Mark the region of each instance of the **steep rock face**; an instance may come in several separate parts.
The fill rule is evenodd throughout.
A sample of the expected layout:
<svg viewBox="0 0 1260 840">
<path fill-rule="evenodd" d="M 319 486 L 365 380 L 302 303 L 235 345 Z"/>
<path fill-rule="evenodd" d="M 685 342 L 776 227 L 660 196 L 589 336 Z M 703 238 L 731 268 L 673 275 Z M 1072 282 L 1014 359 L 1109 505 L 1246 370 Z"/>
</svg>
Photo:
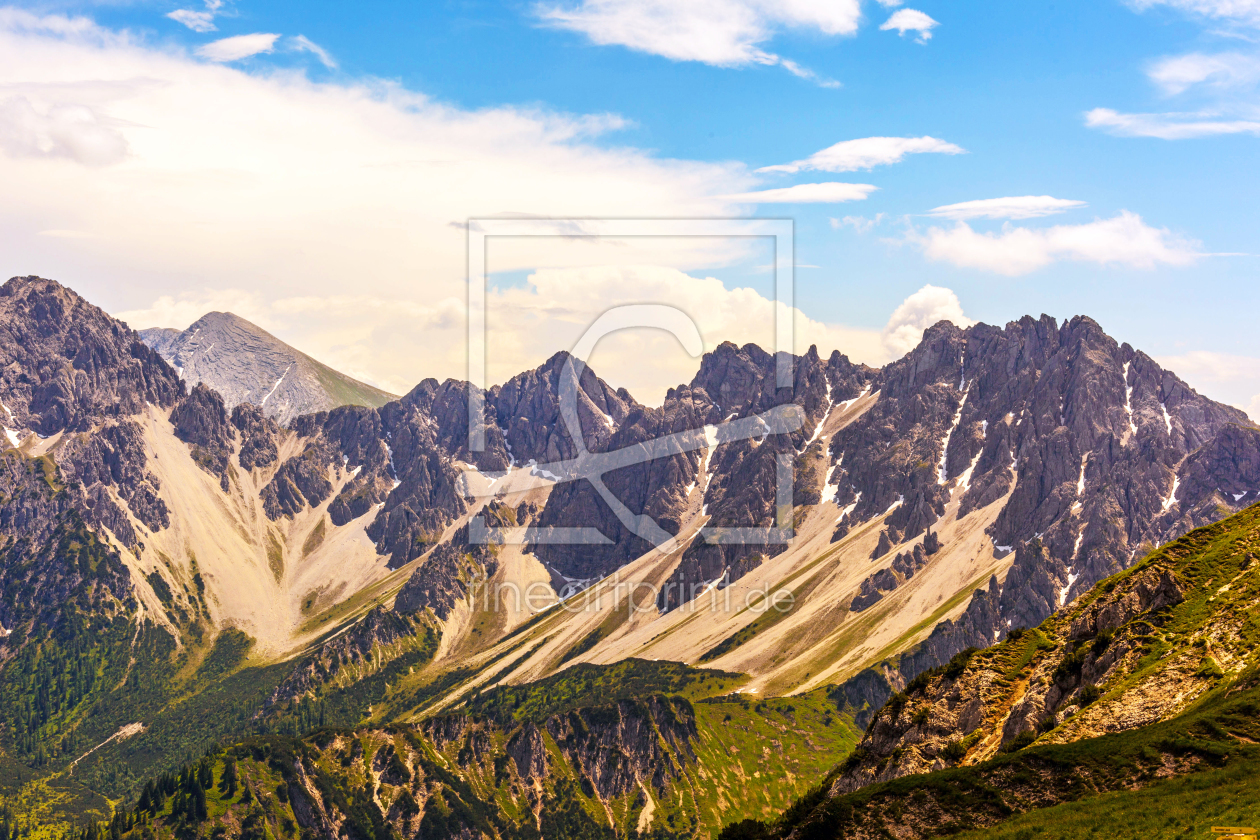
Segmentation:
<svg viewBox="0 0 1260 840">
<path fill-rule="evenodd" d="M 119 422 L 109 421 L 92 433 L 75 433 L 65 437 L 57 453 L 58 462 L 66 478 L 71 482 L 70 493 L 83 517 L 92 524 L 109 530 L 127 547 L 136 548 L 141 541 L 130 518 L 117 501 L 122 500 L 134 518 L 151 531 L 162 530 L 170 525 L 169 510 L 158 494 L 160 482 L 148 469 L 142 432 L 136 422 L 125 420 Z"/>
<path fill-rule="evenodd" d="M 62 620 L 73 616 L 93 626 L 133 607 L 130 575 L 115 551 L 101 542 L 85 528 L 78 509 L 81 502 L 64 486 L 60 473 L 49 459 L 29 459 L 12 450 L 0 454 L 0 492 L 4 501 L 0 508 L 0 639 L 0 664 L 29 641 L 37 641 L 60 627 Z"/>
<path fill-rule="evenodd" d="M 226 492 L 229 486 L 228 464 L 235 436 L 234 427 L 230 424 L 222 397 L 203 383 L 199 383 L 190 393 L 177 404 L 170 417 L 176 436 L 190 445 L 193 458 L 202 469 L 220 478 L 220 486 Z"/>
<path fill-rule="evenodd" d="M 105 418 L 121 418 L 141 412 L 146 402 L 169 407 L 182 393 L 182 386 L 171 370 L 133 332 L 69 290 L 52 281 L 34 277 L 14 277 L 0 289 L 0 390 L 10 427 L 28 429 L 46 437 L 62 431 L 86 431 Z"/>
<path fill-rule="evenodd" d="M 222 395 L 228 412 L 244 402 L 259 406 L 266 416 L 286 425 L 300 415 L 344 405 L 381 406 L 394 396 L 336 371 L 293 348 L 250 322 L 231 313 L 211 312 L 201 318 L 184 331 L 159 328 L 140 331 L 141 338 L 175 368 L 181 378 L 191 385 L 203 383 Z"/>
<path fill-rule="evenodd" d="M 831 795 L 846 794 L 872 783 L 961 764 L 975 764 L 1035 741 L 1058 743 L 1146 726 L 1177 715 L 1217 683 L 1246 671 L 1254 662 L 1246 608 L 1260 589 L 1260 505 L 1255 505 L 1228 519 L 1193 532 L 1148 557 L 1139 567 L 1101 584 L 1033 630 L 1012 631 L 1007 640 L 985 651 L 966 650 L 943 667 L 923 672 L 879 711 L 854 755 L 832 786 Z"/>
<path fill-rule="evenodd" d="M 760 544 L 740 536 L 717 540 L 699 536 L 688 546 L 680 564 L 662 588 L 657 604 L 665 611 L 688 602 L 715 580 L 724 588 L 787 547 L 773 535 L 793 513 L 776 509 L 780 458 L 791 461 L 794 475 L 793 501 L 799 505 L 819 502 L 814 475 L 817 459 L 810 447 L 832 409 L 840 402 L 858 397 L 871 384 L 876 372 L 835 353 L 824 363 L 813 346 L 806 354 L 793 359 L 793 387 L 778 389 L 775 357 L 750 344 L 740 349 L 727 342 L 705 357 L 691 386 L 693 393 L 703 393 L 717 400 L 711 415 L 729 420 L 749 417 L 792 404 L 799 406 L 804 423 L 791 434 L 768 434 L 749 440 L 726 440 L 716 427 L 710 432 L 716 440 L 704 460 L 704 509 L 708 527 L 755 533 L 768 539 Z M 803 488 L 799 499 L 795 488 Z"/>
<path fill-rule="evenodd" d="M 520 374 L 490 391 L 490 401 L 493 405 L 497 424 L 503 431 L 512 456 L 520 464 L 533 459 L 542 464 L 572 458 L 577 454 L 568 429 L 562 421 L 559 398 L 562 380 L 571 356 L 562 350 L 537 369 Z M 636 403 L 624 389 L 616 391 L 597 377 L 590 368 L 582 364 L 576 388 L 577 408 L 585 444 L 589 451 L 602 451 L 618 426 Z"/>
<path fill-rule="evenodd" d="M 247 471 L 271 465 L 278 457 L 278 445 L 279 429 L 275 423 L 263 415 L 260 408 L 244 402 L 232 410 L 231 423 L 240 432 L 242 441 L 238 459 L 241 467 Z"/>
<path fill-rule="evenodd" d="M 497 570 L 500 539 L 498 529 L 516 524 L 516 511 L 493 500 L 483 510 L 483 518 L 488 530 L 487 542 L 470 543 L 468 525 L 463 525 L 433 550 L 407 581 L 396 597 L 393 609 L 402 613 L 415 613 L 429 609 L 440 619 L 446 619 L 455 605 L 470 593 L 473 581 L 488 581 Z"/>
<path fill-rule="evenodd" d="M 963 331 L 947 323 L 930 328 L 916 351 L 885 369 L 880 401 L 858 421 L 834 436 L 831 448 L 838 483 L 836 502 L 857 501 L 850 518 L 860 522 L 893 507 L 876 555 L 883 556 L 928 527 L 949 499 L 959 500 L 960 516 L 1010 494 L 990 532 L 1000 551 L 1014 551 L 1014 563 L 1002 584 L 992 583 L 958 620 L 943 622 L 919 648 L 902 657 L 901 666 L 907 678 L 970 646 L 986 646 L 1011 627 L 1034 626 L 1101 579 L 1131 565 L 1143 551 L 1238 508 L 1257 487 L 1256 431 L 1241 412 L 1203 398 L 1145 355 L 1111 339 L 1088 317 L 1060 324 L 1045 316 L 1021 319 L 1001 329 L 981 324 Z"/>
</svg>

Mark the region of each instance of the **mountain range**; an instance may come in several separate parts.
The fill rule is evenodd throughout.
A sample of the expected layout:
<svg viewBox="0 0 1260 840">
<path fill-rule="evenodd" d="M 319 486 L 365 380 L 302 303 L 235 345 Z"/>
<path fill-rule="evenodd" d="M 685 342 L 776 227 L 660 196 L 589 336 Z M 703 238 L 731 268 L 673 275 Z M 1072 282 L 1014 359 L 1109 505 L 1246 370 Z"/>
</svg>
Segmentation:
<svg viewBox="0 0 1260 840">
<path fill-rule="evenodd" d="M 714 836 L 727 824 L 800 834 L 871 784 L 897 785 L 906 774 L 982 764 L 1025 737 L 1093 738 L 1125 707 L 1132 665 L 1096 664 L 1110 644 L 1140 657 L 1126 635 L 1149 613 L 1192 601 L 1181 563 L 1219 520 L 1244 524 L 1260 494 L 1260 430 L 1240 411 L 1209 400 L 1089 319 L 1024 318 L 1004 326 L 935 324 L 905 357 L 878 370 L 811 350 L 792 359 L 792 387 L 776 388 L 776 357 L 753 345 L 720 344 L 655 408 L 584 369 L 576 377 L 576 432 L 565 421 L 561 386 L 571 367 L 566 352 L 474 397 L 484 449 L 469 449 L 469 384 L 427 379 L 397 400 L 334 372 L 233 315 L 211 313 L 184 332 L 135 332 L 53 281 L 25 276 L 0 288 L 0 393 L 10 448 L 0 455 L 0 796 L 40 810 L 48 824 L 113 818 L 118 830 L 200 831 L 216 819 L 238 836 L 497 836 Z M 565 481 L 564 464 L 630 451 L 601 481 Z M 913 703 L 934 722 L 928 740 L 888 707 Z M 1249 651 L 1209 657 L 1231 682 L 1249 667 Z M 1227 632 L 1195 612 L 1186 645 Z M 1104 622 L 1072 630 L 1086 606 L 1116 603 Z M 1132 727 L 1176 718 L 1188 708 L 1179 701 Z M 594 545 L 564 539 L 576 527 L 598 531 Z M 792 466 L 790 505 L 777 487 L 784 464 Z M 1082 705 L 1082 672 L 1104 699 Z M 774 426 L 787 411 L 801 422 L 794 431 Z"/>
</svg>

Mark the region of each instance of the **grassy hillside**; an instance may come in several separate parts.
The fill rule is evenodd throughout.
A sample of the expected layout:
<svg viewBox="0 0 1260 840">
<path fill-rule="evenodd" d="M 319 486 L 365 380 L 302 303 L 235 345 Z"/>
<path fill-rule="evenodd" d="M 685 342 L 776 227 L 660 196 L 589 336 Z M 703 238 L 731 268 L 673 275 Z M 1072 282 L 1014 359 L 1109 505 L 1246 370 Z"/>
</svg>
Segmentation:
<svg viewBox="0 0 1260 840">
<path fill-rule="evenodd" d="M 1045 837 L 1173 837 L 1199 834 L 1212 825 L 1252 825 L 1260 814 L 1260 692 L 1260 505 L 1197 531 L 1149 555 L 1132 569 L 1105 581 L 1055 617 L 988 650 L 963 654 L 949 665 L 920 677 L 876 714 L 860 747 L 815 789 L 775 821 L 730 827 L 726 838 L 821 838 L 894 836 Z M 935 771 L 898 775 L 898 767 L 925 767 Z M 1016 715 L 1033 709 L 1031 729 Z M 844 794 L 863 778 L 877 781 Z M 1028 699 L 1059 698 L 1042 707 Z"/>
</svg>

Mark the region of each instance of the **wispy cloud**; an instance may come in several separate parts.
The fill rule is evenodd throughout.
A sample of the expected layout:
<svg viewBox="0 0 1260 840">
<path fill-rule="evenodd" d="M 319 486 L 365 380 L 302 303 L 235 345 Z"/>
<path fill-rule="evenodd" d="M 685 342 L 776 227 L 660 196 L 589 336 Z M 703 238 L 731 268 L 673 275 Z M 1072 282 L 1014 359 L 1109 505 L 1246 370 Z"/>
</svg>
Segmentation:
<svg viewBox="0 0 1260 840">
<path fill-rule="evenodd" d="M 225 38 L 203 45 L 196 50 L 196 54 L 209 60 L 222 63 L 240 60 L 254 55 L 272 52 L 275 43 L 280 36 L 275 33 L 254 33 Z"/>
<path fill-rule="evenodd" d="M 925 44 L 932 38 L 932 30 L 940 24 L 924 12 L 913 9 L 899 9 L 885 23 L 880 26 L 881 31 L 896 30 L 900 36 L 904 36 L 907 31 L 917 33 L 916 41 L 921 44 Z"/>
<path fill-rule="evenodd" d="M 1198 243 L 1179 237 L 1167 229 L 1150 227 L 1135 213 L 1122 211 L 1114 217 L 1076 225 L 1062 225 L 1045 228 L 1031 228 L 1007 224 L 997 233 L 980 233 L 961 220 L 952 228 L 931 227 L 923 233 L 912 231 L 904 240 L 921 247 L 928 259 L 1009 276 L 1026 274 L 1060 260 L 1069 260 L 1147 269 L 1160 265 L 1186 266 L 1205 256 Z"/>
<path fill-rule="evenodd" d="M 167 17 L 180 23 L 192 30 L 201 33 L 215 31 L 214 19 L 223 6 L 223 0 L 205 0 L 205 5 L 203 10 L 181 9 L 168 13 Z"/>
<path fill-rule="evenodd" d="M 1195 86 L 1203 86 L 1218 90 L 1236 89 L 1253 85 L 1260 81 L 1260 57 L 1234 52 L 1209 55 L 1198 53 L 1163 58 L 1153 64 L 1147 71 L 1148 76 L 1168 95 L 1178 95 Z"/>
<path fill-rule="evenodd" d="M 1158 138 L 1168 140 L 1192 139 L 1218 135 L 1241 134 L 1260 134 L 1260 121 L 1245 119 L 1227 119 L 1211 113 L 1122 113 L 1106 108 L 1095 108 L 1085 115 L 1086 126 L 1104 130 L 1119 136 Z"/>
<path fill-rule="evenodd" d="M 852 227 L 858 234 L 865 234 L 881 223 L 886 214 L 880 212 L 869 218 L 864 216 L 845 216 L 841 218 L 830 218 L 829 223 L 833 229 L 837 230 L 847 227 Z"/>
<path fill-rule="evenodd" d="M 303 35 L 299 34 L 287 40 L 290 48 L 300 52 L 309 52 L 316 56 L 323 65 L 329 69 L 337 69 L 338 65 L 329 52 Z"/>
<path fill-rule="evenodd" d="M 836 182 L 801 184 L 789 187 L 742 193 L 724 197 L 729 200 L 742 203 L 838 203 L 865 199 L 879 188 L 873 185 Z"/>
<path fill-rule="evenodd" d="M 1044 217 L 1087 206 L 1086 202 L 1073 200 L 1060 199 L 1045 195 L 996 198 L 968 201 L 937 207 L 931 210 L 927 215 L 957 220 L 980 219 L 1008 219 L 1017 220 Z"/>
<path fill-rule="evenodd" d="M 595 45 L 616 45 L 678 61 L 695 61 L 722 67 L 778 64 L 797 76 L 831 88 L 839 84 L 781 56 L 762 48 L 781 28 L 810 29 L 828 36 L 856 34 L 861 17 L 859 0 L 795 0 L 781 3 L 774 0 L 704 0 L 700 2 L 677 2 L 673 0 L 578 0 L 564 3 L 545 2 L 535 5 L 536 16 L 547 25 L 584 34 Z"/>
<path fill-rule="evenodd" d="M 1164 7 L 1216 22 L 1251 27 L 1260 27 L 1260 4 L 1254 0 L 1129 0 L 1129 5 L 1139 11 L 1143 11 L 1158 7 Z"/>
<path fill-rule="evenodd" d="M 807 170 L 835 172 L 845 172 L 871 168 L 901 162 L 907 155 L 928 153 L 947 154 L 962 154 L 966 151 L 955 144 L 928 136 L 914 138 L 892 137 L 870 137 L 839 142 L 804 159 L 785 164 L 774 165 L 761 168 L 758 172 L 779 172 L 794 173 Z"/>
</svg>

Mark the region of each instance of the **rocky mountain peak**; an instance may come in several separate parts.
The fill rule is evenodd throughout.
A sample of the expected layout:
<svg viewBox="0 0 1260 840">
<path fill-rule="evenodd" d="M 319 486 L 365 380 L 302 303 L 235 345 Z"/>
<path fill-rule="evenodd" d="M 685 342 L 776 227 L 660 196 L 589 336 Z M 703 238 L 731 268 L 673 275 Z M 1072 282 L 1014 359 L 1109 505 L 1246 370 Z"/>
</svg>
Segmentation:
<svg viewBox="0 0 1260 840">
<path fill-rule="evenodd" d="M 192 385 L 204 383 L 222 395 L 229 412 L 239 404 L 248 403 L 260 406 L 264 415 L 286 425 L 299 415 L 346 405 L 363 405 L 378 407 L 392 400 L 394 396 L 336 371 L 287 344 L 255 324 L 231 312 L 210 312 L 182 331 L 157 328 L 142 330 L 140 336 L 175 368 L 180 377 Z"/>
<path fill-rule="evenodd" d="M 2 418 L 8 428 L 28 429 L 46 437 L 65 430 L 85 431 L 107 418 L 125 417 L 141 412 L 146 402 L 170 407 L 184 392 L 181 383 L 159 356 L 143 344 L 138 335 L 72 291 L 51 280 L 35 277 L 14 277 L 0 288 L 0 398 L 7 410 Z"/>
</svg>

